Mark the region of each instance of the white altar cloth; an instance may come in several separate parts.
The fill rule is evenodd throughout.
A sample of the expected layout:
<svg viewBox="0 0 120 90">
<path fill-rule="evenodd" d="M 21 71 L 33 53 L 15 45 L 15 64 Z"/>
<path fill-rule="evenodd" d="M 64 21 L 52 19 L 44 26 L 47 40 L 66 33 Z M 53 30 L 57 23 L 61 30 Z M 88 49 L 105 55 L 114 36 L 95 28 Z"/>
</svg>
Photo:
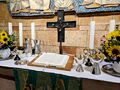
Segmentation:
<svg viewBox="0 0 120 90">
<path fill-rule="evenodd" d="M 47 72 L 48 73 L 52 73 L 64 75 L 78 78 L 85 78 L 94 80 L 98 80 L 103 81 L 115 83 L 120 83 L 120 77 L 110 76 L 112 75 L 107 74 L 102 71 L 101 70 L 101 75 L 94 75 L 92 74 L 88 71 L 83 70 L 85 71 L 83 72 L 77 72 L 74 68 L 70 71 L 66 71 L 62 70 L 53 69 L 41 67 L 32 66 L 22 65 L 15 65 L 14 62 L 16 62 L 12 59 L 8 60 L 0 61 L 0 67 L 16 68 L 25 69 L 37 71 Z M 33 56 L 25 58 L 29 61 L 34 59 L 35 57 L 36 56 Z M 101 66 L 105 64 L 107 63 L 101 63 Z M 84 66 L 83 67 L 84 69 Z"/>
</svg>

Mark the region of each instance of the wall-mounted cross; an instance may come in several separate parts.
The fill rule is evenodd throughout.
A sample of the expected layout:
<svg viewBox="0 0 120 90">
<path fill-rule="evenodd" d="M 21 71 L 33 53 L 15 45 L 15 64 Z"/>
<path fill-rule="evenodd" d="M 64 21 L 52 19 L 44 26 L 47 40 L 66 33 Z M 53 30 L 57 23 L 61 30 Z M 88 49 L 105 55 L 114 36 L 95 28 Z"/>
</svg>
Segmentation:
<svg viewBox="0 0 120 90">
<path fill-rule="evenodd" d="M 62 54 L 63 53 L 62 46 L 62 42 L 66 41 L 65 40 L 65 28 L 69 28 L 76 27 L 76 21 L 64 21 L 64 10 L 58 10 L 57 15 L 58 13 L 58 17 L 57 22 L 47 22 L 47 27 L 50 28 L 57 28 L 58 34 L 58 42 L 60 42 L 59 49 L 59 53 Z"/>
</svg>

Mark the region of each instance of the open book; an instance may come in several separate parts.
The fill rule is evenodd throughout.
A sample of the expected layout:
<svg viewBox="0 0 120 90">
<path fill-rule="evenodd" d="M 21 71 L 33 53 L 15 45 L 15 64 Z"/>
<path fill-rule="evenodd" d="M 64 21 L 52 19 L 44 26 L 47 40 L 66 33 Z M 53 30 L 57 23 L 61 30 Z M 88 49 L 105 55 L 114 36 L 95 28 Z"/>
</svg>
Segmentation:
<svg viewBox="0 0 120 90">
<path fill-rule="evenodd" d="M 33 64 L 35 64 L 43 66 L 48 66 L 61 68 L 65 68 L 66 65 L 69 59 L 69 56 L 67 55 L 63 55 L 55 53 L 44 53 L 34 61 Z"/>
</svg>

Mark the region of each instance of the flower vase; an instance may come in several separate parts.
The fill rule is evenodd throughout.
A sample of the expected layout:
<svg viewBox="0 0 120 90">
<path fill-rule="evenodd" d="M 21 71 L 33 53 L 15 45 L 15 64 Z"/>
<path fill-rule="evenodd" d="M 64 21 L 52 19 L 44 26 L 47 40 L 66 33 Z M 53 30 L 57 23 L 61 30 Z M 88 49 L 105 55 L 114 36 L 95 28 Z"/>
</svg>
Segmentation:
<svg viewBox="0 0 120 90">
<path fill-rule="evenodd" d="M 113 68 L 115 72 L 120 73 L 120 62 L 118 63 L 119 62 L 114 62 L 113 64 Z"/>
<path fill-rule="evenodd" d="M 11 52 L 9 48 L 5 49 L 1 49 L 0 52 L 0 59 L 4 59 L 3 60 L 8 58 L 10 56 Z"/>
</svg>

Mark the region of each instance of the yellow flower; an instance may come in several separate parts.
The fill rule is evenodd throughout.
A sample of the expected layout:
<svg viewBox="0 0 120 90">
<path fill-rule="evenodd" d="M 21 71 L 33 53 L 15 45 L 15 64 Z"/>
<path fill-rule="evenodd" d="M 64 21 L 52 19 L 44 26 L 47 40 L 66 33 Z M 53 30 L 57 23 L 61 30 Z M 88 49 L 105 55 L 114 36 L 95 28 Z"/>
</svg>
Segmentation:
<svg viewBox="0 0 120 90">
<path fill-rule="evenodd" d="M 0 39 L 1 41 L 1 37 L 2 37 L 0 32 Z"/>
<path fill-rule="evenodd" d="M 106 43 L 104 44 L 107 48 L 109 46 L 108 43 L 109 42 L 104 42 Z"/>
<path fill-rule="evenodd" d="M 119 55 L 116 56 L 120 57 L 120 53 Z"/>
<path fill-rule="evenodd" d="M 109 56 L 118 56 L 116 57 L 120 56 L 120 46 L 111 46 L 106 50 Z"/>
<path fill-rule="evenodd" d="M 106 41 L 105 42 L 101 44 L 101 48 L 100 48 L 102 52 L 106 55 L 107 59 L 111 61 L 112 60 L 116 60 L 116 62 L 120 62 L 120 30 L 115 30 L 111 32 L 106 36 L 105 35 Z"/>
<path fill-rule="evenodd" d="M 8 37 L 4 37 L 2 38 L 3 42 L 7 43 L 9 40 L 9 38 Z"/>
<path fill-rule="evenodd" d="M 110 39 L 112 37 L 120 36 L 120 30 L 115 30 L 111 32 L 105 37 L 108 39 Z"/>
<path fill-rule="evenodd" d="M 3 31 L 0 33 L 0 42 L 4 44 L 6 43 L 7 45 L 7 43 L 10 39 L 8 36 L 7 32 Z"/>
<path fill-rule="evenodd" d="M 8 37 L 8 36 L 7 32 L 3 31 L 1 33 L 1 37 Z"/>
<path fill-rule="evenodd" d="M 11 48 L 15 39 L 14 33 L 13 35 L 7 35 L 9 34 L 5 31 L 1 31 L 0 34 L 0 49 L 2 49 Z"/>
</svg>

